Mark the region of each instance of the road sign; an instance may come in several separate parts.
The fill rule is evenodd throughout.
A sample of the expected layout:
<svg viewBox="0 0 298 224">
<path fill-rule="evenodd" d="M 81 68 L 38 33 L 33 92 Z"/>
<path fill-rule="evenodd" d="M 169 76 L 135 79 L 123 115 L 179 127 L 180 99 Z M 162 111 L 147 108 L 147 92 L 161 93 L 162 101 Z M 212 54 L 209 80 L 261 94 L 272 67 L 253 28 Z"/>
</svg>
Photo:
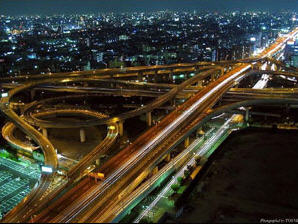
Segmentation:
<svg viewBox="0 0 298 224">
<path fill-rule="evenodd" d="M 2 98 L 7 97 L 8 97 L 8 93 L 6 92 L 4 93 L 2 93 L 1 96 Z"/>
<path fill-rule="evenodd" d="M 42 172 L 47 173 L 52 173 L 53 172 L 53 168 L 49 166 L 41 166 L 41 168 Z"/>
</svg>

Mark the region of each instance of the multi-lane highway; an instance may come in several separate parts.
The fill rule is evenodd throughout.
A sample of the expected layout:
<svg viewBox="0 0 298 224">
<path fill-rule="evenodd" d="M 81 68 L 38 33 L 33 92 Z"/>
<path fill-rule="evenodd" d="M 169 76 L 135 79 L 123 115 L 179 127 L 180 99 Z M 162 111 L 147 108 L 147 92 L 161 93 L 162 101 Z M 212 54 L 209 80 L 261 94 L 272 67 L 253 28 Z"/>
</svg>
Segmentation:
<svg viewBox="0 0 298 224">
<path fill-rule="evenodd" d="M 104 173 L 108 173 L 112 172 L 98 188 L 95 192 L 90 192 L 84 197 L 84 201 L 78 204 L 77 203 L 61 212 L 57 217 L 51 220 L 57 222 L 66 222 L 71 220 L 81 213 L 84 208 L 88 207 L 91 203 L 100 199 L 100 204 L 107 200 L 111 201 L 113 196 L 114 195 L 118 195 L 118 191 L 130 182 L 140 171 L 137 167 L 143 165 L 141 160 L 148 158 L 155 147 L 164 140 L 181 125 L 192 115 L 196 112 L 199 107 L 201 112 L 202 111 L 210 106 L 210 100 L 218 96 L 217 94 L 222 88 L 226 90 L 233 84 L 232 80 L 234 77 L 238 77 L 246 70 L 250 68 L 250 65 L 240 65 L 236 71 L 232 71 L 223 76 L 213 83 L 212 83 L 189 100 L 183 105 L 179 109 L 183 111 L 182 113 L 177 110 L 167 116 L 159 125 L 154 127 L 140 137 L 129 147 L 111 160 L 103 167 Z M 127 152 L 133 156 L 123 159 L 123 154 L 127 156 Z M 95 207 L 91 206 L 97 211 L 98 206 Z M 127 160 L 124 164 L 120 162 L 125 160 Z"/>
<path fill-rule="evenodd" d="M 10 98 L 18 91 L 13 90 L 9 90 L 8 97 L 1 98 L 0 103 L 0 111 L 19 128 L 36 142 L 41 148 L 43 152 L 44 156 L 44 164 L 49 167 L 55 171 L 57 167 L 58 163 L 57 155 L 53 146 L 50 141 L 34 128 L 27 123 L 11 109 L 9 102 Z M 41 178 L 38 183 L 34 188 L 29 195 L 24 198 L 13 210 L 8 213 L 6 221 L 11 222 L 16 222 L 20 220 L 30 211 L 37 207 L 40 201 L 42 196 L 47 190 L 50 185 L 52 180 L 52 176 L 54 172 L 50 173 L 42 173 Z"/>
<path fill-rule="evenodd" d="M 161 199 L 166 197 L 166 196 L 171 190 L 171 186 L 176 182 L 178 177 L 182 177 L 184 174 L 184 172 L 187 168 L 187 166 L 195 164 L 195 156 L 206 157 L 206 153 L 227 131 L 229 131 L 231 121 L 234 119 L 232 117 L 226 121 L 221 127 L 214 131 L 215 128 L 210 129 L 207 133 L 203 134 L 207 139 L 204 143 L 204 138 L 199 138 L 193 141 L 192 144 L 171 162 L 174 166 L 179 163 L 186 157 L 186 162 L 182 163 L 180 167 L 177 167 L 176 173 L 172 177 L 172 178 L 166 185 L 153 201 L 144 209 L 134 221 L 134 223 L 139 223 L 142 219 L 144 217 L 154 208 Z M 207 137 L 211 136 L 209 139 Z"/>
<path fill-rule="evenodd" d="M 136 183 L 146 177 L 140 176 L 145 169 L 158 161 L 168 150 L 170 145 L 173 145 L 175 141 L 183 136 L 197 118 L 202 120 L 208 115 L 207 111 L 217 102 L 224 93 L 251 71 L 253 66 L 256 61 L 261 61 L 272 56 L 284 47 L 287 41 L 297 34 L 298 29 L 296 29 L 289 34 L 280 38 L 271 46 L 258 55 L 254 60 L 242 60 L 240 64 L 233 62 L 233 69 L 223 74 L 223 69 L 221 68 L 222 75 L 202 89 L 174 111 L 167 116 L 157 125 L 153 127 L 143 134 L 132 144 L 106 163 L 100 170 L 106 174 L 106 179 L 102 182 L 92 188 L 77 200 L 71 203 L 57 214 L 57 211 L 49 209 L 47 214 L 43 214 L 43 218 L 37 218 L 33 220 L 45 220 L 53 222 L 59 222 L 82 221 L 87 222 L 100 219 L 98 214 L 104 215 L 110 219 L 112 216 L 109 209 L 103 209 L 104 206 L 112 206 L 111 202 L 117 201 L 120 194 L 124 197 L 128 195 L 121 194 L 122 190 L 126 188 L 132 183 Z M 57 166 L 57 157 L 54 149 L 50 142 L 35 129 L 13 111 L 10 104 L 10 98 L 21 91 L 46 83 L 83 81 L 87 79 L 97 79 L 94 77 L 83 78 L 82 76 L 90 76 L 89 72 L 77 72 L 79 73 L 57 74 L 47 74 L 48 80 L 38 80 L 38 76 L 35 77 L 36 80 L 10 90 L 8 96 L 1 99 L 0 104 L 0 109 L 14 124 L 28 135 L 40 146 L 44 153 L 45 157 L 45 165 L 50 166 L 55 170 Z M 181 64 L 170 66 L 160 66 L 128 68 L 124 71 L 121 69 L 114 69 L 101 70 L 100 78 L 124 78 L 140 76 L 152 74 L 161 74 L 166 71 L 158 72 L 160 70 L 170 70 L 170 72 L 195 71 L 198 66 L 202 65 L 206 66 L 211 64 L 201 63 L 195 64 Z M 13 210 L 3 220 L 9 222 L 24 221 L 28 220 L 33 210 L 42 204 L 41 199 L 50 182 L 51 174 L 43 174 L 39 184 L 36 189 Z M 179 85 L 175 87 L 145 107 L 139 108 L 122 116 L 121 119 L 114 118 L 105 122 L 114 124 L 122 119 L 126 119 L 138 113 L 143 113 L 148 112 L 170 100 L 186 87 L 199 80 L 219 71 L 214 65 L 214 69 L 207 70 L 200 75 L 196 75 Z M 85 170 L 88 162 L 92 163 L 103 149 L 108 150 L 110 142 L 114 141 L 117 135 L 117 127 L 115 132 L 111 133 L 109 142 L 102 142 L 103 145 L 93 151 L 73 172 L 69 174 L 71 181 Z M 23 79 L 27 80 L 27 77 L 20 77 L 19 80 Z M 90 75 L 94 75 L 97 71 L 93 71 Z M 96 124 L 102 124 L 97 120 L 95 120 Z M 138 181 L 134 182 L 134 180 L 140 177 Z M 26 209 L 27 205 L 30 209 Z"/>
<path fill-rule="evenodd" d="M 143 66 L 130 67 L 122 68 L 112 68 L 102 69 L 87 71 L 79 71 L 55 73 L 49 73 L 37 75 L 27 76 L 29 75 L 22 75 L 14 77 L 1 77 L 0 79 L 1 83 L 9 82 L 28 81 L 43 79 L 66 78 L 84 77 L 95 76 L 102 79 L 107 79 L 111 78 L 116 79 L 130 79 L 130 78 L 134 79 L 142 77 L 149 76 L 180 73 L 191 72 L 196 71 L 199 69 L 203 69 L 211 65 L 231 65 L 239 63 L 250 63 L 248 62 L 263 60 L 259 58 L 250 58 L 248 59 L 243 59 L 231 61 L 207 62 L 186 63 L 182 63 L 167 65 Z"/>
<path fill-rule="evenodd" d="M 41 146 L 45 156 L 45 165 L 49 166 L 55 170 L 57 166 L 57 156 L 54 148 L 48 140 L 48 139 L 27 123 L 12 110 L 9 101 L 14 95 L 28 88 L 44 83 L 50 83 L 56 80 L 56 79 L 62 82 L 80 81 L 84 81 L 84 78 L 57 78 L 39 81 L 33 81 L 17 87 L 9 91 L 8 96 L 1 99 L 1 111 L 9 117 L 16 126 L 17 126 L 27 134 L 36 142 Z M 3 220 L 9 222 L 28 219 L 39 205 L 44 203 L 41 202 L 42 196 L 47 190 L 50 185 L 52 177 L 51 174 L 43 174 L 40 183 L 32 193 L 26 198 L 13 210 Z M 174 88 L 171 91 L 160 97 L 148 106 L 144 108 L 140 108 L 132 113 L 139 113 L 156 107 L 162 104 L 170 99 L 186 86 L 198 80 L 203 78 L 197 75 L 185 83 Z M 115 138 L 111 137 L 109 142 L 104 141 L 100 148 L 105 148 L 105 150 L 99 150 L 96 148 L 88 158 L 76 166 L 77 169 L 71 173 L 71 177 L 78 176 L 87 165 L 92 163 L 96 158 L 98 151 L 106 151 Z M 114 123 L 120 119 L 115 118 L 105 123 Z M 215 72 L 215 69 L 204 73 L 205 76 Z M 29 207 L 32 209 L 25 209 L 24 204 Z M 116 136 L 115 133 L 109 136 Z M 131 116 L 129 114 L 124 117 Z"/>
<path fill-rule="evenodd" d="M 16 148 L 23 150 L 29 153 L 30 154 L 32 154 L 35 149 L 36 151 L 39 147 L 40 146 L 35 146 L 30 143 L 29 141 L 27 142 L 25 142 L 15 137 L 14 133 L 16 129 L 16 127 L 13 123 L 9 122 L 8 122 L 3 126 L 2 131 L 2 135 L 5 140 L 11 144 Z"/>
<path fill-rule="evenodd" d="M 131 164 L 134 160 L 135 164 L 141 157 L 145 157 L 146 153 L 154 151 L 153 148 L 157 146 L 159 142 L 165 139 L 167 135 L 169 135 L 173 129 L 181 124 L 180 121 L 186 121 L 191 114 L 194 110 L 203 105 L 204 101 L 210 99 L 216 92 L 221 90 L 221 88 L 224 89 L 229 82 L 233 80 L 239 80 L 244 72 L 246 72 L 252 67 L 249 65 L 239 65 L 239 67 L 233 70 L 229 73 L 221 77 L 217 80 L 209 85 L 185 103 L 192 102 L 191 106 L 187 105 L 184 112 L 179 116 L 177 116 L 174 120 L 168 119 L 172 121 L 170 124 L 165 126 L 158 134 L 152 136 L 152 140 L 148 143 L 144 145 L 140 146 L 140 150 L 137 150 L 136 156 L 131 158 L 129 161 L 128 166 L 121 167 L 116 171 L 114 175 L 110 176 L 107 180 L 111 181 L 119 176 L 119 173 L 123 170 L 128 168 L 130 163 Z M 269 56 L 279 49 L 275 44 L 265 53 L 260 55 L 261 57 L 265 56 Z M 93 208 L 96 208 L 92 206 L 91 213 L 89 209 L 88 213 L 89 213 L 88 217 L 92 217 L 96 212 L 100 211 Z M 135 171 L 133 169 L 137 170 L 137 166 L 133 167 L 131 171 L 126 170 L 124 171 L 131 173 Z M 279 44 L 278 47 L 282 46 L 282 41 L 278 40 Z M 84 221 L 93 220 L 88 218 L 83 218 Z M 168 118 L 171 114 L 162 121 L 166 122 Z M 287 39 L 282 40 L 287 42 Z M 191 101 L 195 98 L 194 102 Z M 207 90 L 206 92 L 203 90 Z"/>
</svg>

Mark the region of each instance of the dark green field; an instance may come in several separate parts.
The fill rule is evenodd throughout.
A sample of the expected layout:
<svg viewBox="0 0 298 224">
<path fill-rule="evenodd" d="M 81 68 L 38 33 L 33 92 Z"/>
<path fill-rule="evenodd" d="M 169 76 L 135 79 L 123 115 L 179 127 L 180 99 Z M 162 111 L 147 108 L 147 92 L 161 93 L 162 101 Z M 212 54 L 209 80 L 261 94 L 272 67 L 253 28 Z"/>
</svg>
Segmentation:
<svg viewBox="0 0 298 224">
<path fill-rule="evenodd" d="M 258 222 L 262 219 L 274 219 L 278 220 L 290 218 L 298 218 L 298 198 L 297 194 L 298 184 L 298 131 L 292 131 L 274 130 L 264 129 L 247 129 L 233 134 L 219 147 L 217 151 L 210 159 L 209 166 L 201 177 L 196 185 L 195 189 L 186 201 L 186 206 L 182 216 L 175 220 L 167 220 L 184 223 L 195 222 Z"/>
</svg>

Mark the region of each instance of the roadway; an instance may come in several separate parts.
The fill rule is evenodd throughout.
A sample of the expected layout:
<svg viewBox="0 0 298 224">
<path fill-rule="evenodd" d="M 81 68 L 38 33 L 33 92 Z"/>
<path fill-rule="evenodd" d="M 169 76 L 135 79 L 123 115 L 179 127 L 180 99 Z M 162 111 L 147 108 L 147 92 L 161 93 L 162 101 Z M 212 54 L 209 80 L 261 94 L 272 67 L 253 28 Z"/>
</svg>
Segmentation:
<svg viewBox="0 0 298 224">
<path fill-rule="evenodd" d="M 2 131 L 2 136 L 5 140 L 16 148 L 23 150 L 28 153 L 31 154 L 36 150 L 40 147 L 38 146 L 34 146 L 29 142 L 25 142 L 15 137 L 14 133 L 16 129 L 16 127 L 13 123 L 9 122 L 8 122 L 3 126 Z"/>
<path fill-rule="evenodd" d="M 188 83 L 191 83 L 192 81 L 188 81 L 188 82 L 184 83 L 184 85 L 188 85 Z M 77 208 L 80 209 L 82 205 L 82 203 L 80 203 L 80 206 L 78 206 Z M 93 197 L 93 195 L 89 197 L 92 198 Z M 58 222 L 56 219 L 55 222 L 57 221 Z M 59 222 L 61 221 L 64 222 L 61 220 Z M 91 192 L 92 192 L 92 191 Z M 86 195 L 86 194 L 85 194 Z M 87 197 L 87 196 L 86 197 Z M 70 213 L 69 213 L 70 214 Z"/>
<path fill-rule="evenodd" d="M 16 126 L 25 133 L 37 143 L 41 148 L 43 152 L 44 156 L 44 165 L 52 168 L 54 172 L 50 173 L 46 173 L 42 172 L 41 177 L 38 183 L 28 195 L 12 210 L 7 214 L 3 220 L 5 222 L 17 222 L 23 218 L 29 212 L 35 208 L 38 207 L 38 203 L 40 203 L 42 196 L 47 190 L 51 183 L 53 175 L 57 167 L 58 163 L 57 155 L 53 146 L 48 139 L 44 137 L 41 133 L 27 123 L 12 110 L 9 103 L 10 97 L 15 94 L 15 90 L 10 90 L 8 97 L 1 98 L 0 103 L 0 109 L 1 113 L 11 121 Z"/>
<path fill-rule="evenodd" d="M 263 89 L 241 88 L 231 88 L 223 97 L 223 101 L 229 101 L 227 102 L 245 100 L 267 97 L 272 98 L 280 98 L 278 97 L 290 98 L 297 97 L 298 91 L 296 88 L 267 88 Z M 25 120 L 34 125 L 34 121 L 30 117 L 32 116 L 38 117 L 47 115 L 48 113 L 52 114 L 56 114 L 63 115 L 65 111 L 66 115 L 70 114 L 75 116 L 77 115 L 89 117 L 96 117 L 97 119 L 101 119 L 106 116 L 95 111 L 94 111 L 71 108 L 67 109 L 57 109 L 53 108 L 53 111 L 48 111 L 44 112 L 45 114 L 41 113 L 36 115 L 32 115 L 32 111 L 31 108 L 37 107 L 37 105 L 48 104 L 59 99 L 60 100 L 70 98 L 83 98 L 85 95 L 78 95 L 74 96 L 69 96 L 53 98 L 48 99 L 41 101 L 35 101 L 35 103 L 30 105 L 25 111 Z M 2 132 L 3 137 L 9 142 L 17 147 L 32 153 L 32 151 L 36 150 L 38 147 L 31 144 L 27 144 L 22 141 L 17 139 L 14 135 L 15 127 L 13 123 L 9 123 L 3 127 Z M 161 95 L 165 92 L 159 92 L 157 94 Z M 133 107 L 137 108 L 141 105 Z M 196 90 L 190 90 L 193 92 Z"/>
<path fill-rule="evenodd" d="M 277 89 L 273 88 L 257 89 L 237 88 L 233 88 L 223 96 L 223 101 L 225 102 L 229 102 L 253 99 L 264 98 L 297 98 L 298 96 L 298 89 L 296 88 L 283 88 Z"/>
<path fill-rule="evenodd" d="M 217 94 L 212 100 L 205 103 L 202 108 L 205 108 L 203 112 L 201 109 L 196 110 L 194 114 L 181 127 L 176 130 L 165 139 L 164 139 L 162 143 L 157 146 L 156 145 L 156 149 L 144 157 L 145 162 L 141 163 L 139 166 L 134 168 L 138 172 L 137 170 L 145 170 L 147 169 L 152 170 L 161 160 L 165 155 L 171 152 L 176 146 L 182 142 L 186 135 L 191 133 L 201 118 L 200 114 L 205 114 L 218 100 L 221 94 Z M 142 191 L 141 189 L 133 190 L 132 185 L 135 186 L 141 182 L 146 176 L 143 171 L 143 173 L 134 175 L 138 177 L 138 182 L 134 183 L 132 177 L 130 184 L 126 185 L 120 189 L 119 188 L 119 193 L 114 195 L 121 195 L 121 197 L 116 197 L 104 204 L 101 204 L 101 207 L 98 207 L 99 203 L 95 206 L 93 206 L 83 218 L 79 219 L 80 222 L 109 222 L 116 216 L 114 215 L 121 211 L 121 207 L 115 205 L 115 203 L 122 204 L 127 204 L 131 199 L 131 194 L 135 194 L 138 190 Z"/>
<path fill-rule="evenodd" d="M 172 123 L 167 126 L 159 133 L 158 133 L 156 137 L 152 137 L 152 141 L 148 143 L 142 147 L 141 145 L 141 150 L 138 150 L 137 157 L 139 159 L 141 155 L 147 151 L 151 151 L 152 148 L 157 145 L 158 141 L 163 140 L 165 137 L 171 130 L 176 124 L 178 127 L 180 119 L 185 121 L 188 116 L 192 111 L 197 105 L 201 105 L 204 101 L 204 97 L 207 98 L 215 92 L 226 85 L 229 81 L 242 79 L 240 75 L 250 69 L 250 65 L 240 65 L 239 68 L 226 75 L 219 78 L 219 79 L 214 82 L 210 84 L 204 89 L 186 102 L 186 103 L 191 102 L 193 98 L 197 95 L 203 94 L 204 90 L 208 90 L 209 91 L 195 101 L 191 106 L 188 105 L 186 110 L 179 116 L 176 117 Z M 94 220 L 98 218 L 98 212 L 100 211 L 93 206 L 88 213 L 87 218 L 81 219 L 84 221 L 90 221 Z M 278 50 L 278 46 L 277 48 L 274 44 L 264 55 L 266 56 L 271 54 Z M 128 175 L 134 172 L 134 170 L 126 170 L 126 173 L 130 173 Z M 119 174 L 115 174 L 111 177 L 115 177 Z M 167 121 L 167 116 L 166 118 L 162 121 Z M 114 195 L 118 195 L 115 191 Z M 109 201 L 113 201 L 110 197 Z M 136 145 L 139 140 L 136 140 Z M 137 167 L 133 167 L 137 170 Z M 117 186 L 119 184 L 114 184 Z M 224 80 L 221 79 L 224 77 Z M 171 113 L 168 117 L 172 114 Z M 214 84 L 214 86 L 211 85 Z M 109 194 L 112 195 L 112 193 Z M 122 166 L 120 169 L 121 170 Z M 92 212 L 93 209 L 93 214 Z"/>
<path fill-rule="evenodd" d="M 126 185 L 127 186 L 141 171 L 144 165 L 143 160 L 147 160 L 154 148 L 167 139 L 170 135 L 176 132 L 185 125 L 185 121 L 193 119 L 193 114 L 197 115 L 198 112 L 210 107 L 210 102 L 220 97 L 224 88 L 225 91 L 233 85 L 233 78 L 239 77 L 242 73 L 250 68 L 250 65 L 240 65 L 239 68 L 225 75 L 224 75 L 214 82 L 210 84 L 180 107 L 180 111 L 176 110 L 170 114 L 157 125 L 141 136 L 131 145 L 122 151 L 115 157 L 108 161 L 101 169 L 105 174 L 109 174 L 102 184 L 98 188 L 87 193 L 82 202 L 75 202 L 50 221 L 53 222 L 68 222 L 81 213 L 81 210 L 88 206 L 92 202 L 100 200 L 100 204 L 102 205 L 106 202 L 115 200 L 114 196 L 119 195 L 119 191 Z M 98 206 L 91 205 L 92 208 L 96 210 L 94 214 L 98 214 Z M 158 147 L 157 152 L 161 150 L 158 155 L 164 152 L 160 149 L 167 150 L 166 148 Z M 128 155 L 128 158 L 123 158 L 123 156 Z M 123 165 L 124 159 L 126 161 Z"/>
<path fill-rule="evenodd" d="M 233 99 L 233 94 L 236 93 L 245 94 L 246 92 L 250 92 L 250 94 L 257 94 L 261 93 L 261 96 L 257 97 L 264 98 L 265 96 L 265 100 L 268 100 L 267 96 L 270 97 L 273 93 L 278 95 L 273 97 L 281 97 L 283 102 L 288 102 L 282 94 L 286 94 L 291 96 L 294 92 L 294 89 L 263 89 L 264 85 L 260 88 L 257 88 L 261 85 L 259 81 L 252 89 L 244 88 L 237 89 L 235 88 L 230 89 L 229 93 Z M 166 198 L 166 195 L 169 196 L 171 191 L 171 185 L 177 182 L 177 177 L 183 176 L 184 169 L 187 169 L 187 165 L 191 165 L 195 163 L 194 158 L 192 158 L 192 161 L 188 162 L 180 171 L 176 173 L 170 181 L 163 189 L 158 195 L 151 203 L 134 221 L 134 223 L 140 222 L 142 218 L 148 214 L 150 210 L 152 210 L 162 198 Z M 234 114 L 229 120 L 225 122 L 219 130 L 201 147 L 199 151 L 196 155 L 205 156 L 206 152 L 221 138 L 229 128 L 231 122 L 235 116 Z M 180 154 L 184 154 L 188 155 L 192 152 L 188 150 L 192 149 L 200 144 L 198 143 L 204 139 L 200 138 L 194 141 L 189 147 Z M 214 111 L 205 118 L 205 123 L 207 117 L 210 119 L 224 115 L 224 111 L 220 108 Z M 144 183 L 139 189 L 134 191 L 133 194 L 138 191 L 142 189 L 143 185 L 147 188 L 147 185 L 151 186 L 161 178 L 160 174 L 153 180 L 147 181 L 145 185 Z M 126 208 L 132 209 L 132 207 L 129 207 L 136 199 L 141 196 L 140 194 L 130 198 L 131 201 L 127 201 Z M 121 217 L 119 208 L 119 213 L 115 212 L 113 213 L 118 214 L 114 220 L 119 220 L 120 216 Z M 167 165 L 171 165 L 174 161 L 176 165 L 176 163 L 179 156 L 176 158 Z M 238 104 L 226 106 L 224 110 L 230 107 L 235 107 L 235 105 L 239 105 L 239 101 Z M 253 104 L 263 102 L 259 98 L 259 101 L 249 102 Z M 248 103 L 241 102 L 242 107 L 244 104 Z M 166 171 L 160 173 L 166 174 Z M 122 210 L 122 217 L 123 215 L 123 207 Z M 144 196 L 142 194 L 142 199 Z M 272 101 L 272 98 L 269 100 Z"/>
<path fill-rule="evenodd" d="M 197 74 L 193 77 L 178 85 L 171 89 L 171 90 L 160 96 L 150 103 L 134 110 L 108 118 L 96 119 L 91 119 L 87 121 L 77 122 L 76 123 L 65 121 L 57 121 L 53 122 L 45 120 L 40 120 L 36 119 L 32 116 L 26 120 L 35 126 L 47 128 L 63 128 L 84 127 L 100 125 L 119 122 L 119 121 L 123 121 L 129 118 L 135 117 L 145 113 L 150 112 L 156 108 L 160 107 L 162 105 L 172 99 L 180 92 L 188 86 L 200 80 L 202 80 L 211 75 L 222 71 L 222 67 L 213 67 L 215 68 Z M 76 79 L 72 78 L 66 79 L 61 79 L 59 78 L 54 80 L 43 80 L 31 82 L 13 89 L 18 92 L 23 91 L 29 88 L 45 83 L 49 83 L 56 81 L 65 83 L 67 82 L 92 80 L 94 81 L 97 79 L 91 78 L 83 78 Z M 48 114 L 56 112 L 54 111 L 46 113 Z M 70 114 L 74 111 L 69 111 Z M 30 107 L 25 108 L 29 109 Z M 63 112 L 66 113 L 66 111 Z"/>
<path fill-rule="evenodd" d="M 7 115 L 13 122 L 17 126 L 40 145 L 42 149 L 45 156 L 45 165 L 51 166 L 55 170 L 57 167 L 57 156 L 54 148 L 48 140 L 48 139 L 43 136 L 35 129 L 27 123 L 21 118 L 10 108 L 9 101 L 14 95 L 28 88 L 44 83 L 50 83 L 57 80 L 63 82 L 79 81 L 83 81 L 87 79 L 81 78 L 77 79 L 72 77 L 73 78 L 60 78 L 45 80 L 33 81 L 17 87 L 9 91 L 8 96 L 1 99 L 1 111 Z M 5 216 L 4 221 L 7 222 L 15 222 L 21 220 L 26 220 L 35 210 L 39 204 L 43 204 L 41 203 L 42 197 L 47 190 L 51 183 L 52 175 L 46 174 L 48 175 L 43 174 L 40 181 L 38 186 L 17 206 L 9 213 Z M 202 79 L 201 75 L 197 75 L 184 83 L 185 84 L 180 85 L 161 97 L 156 101 L 149 105 L 154 108 L 160 105 L 167 101 L 180 91 L 186 86 L 197 80 Z M 75 170 L 71 173 L 71 177 L 78 176 L 82 173 L 82 169 L 86 169 L 91 160 L 87 159 L 77 165 Z M 105 142 L 100 148 L 108 149 L 111 144 Z M 120 120 L 117 118 L 112 119 L 105 123 L 112 124 Z M 205 71 L 204 75 L 208 76 L 212 73 L 216 72 L 215 68 L 214 70 Z M 143 112 L 145 108 L 134 110 L 138 112 Z M 90 154 L 90 158 L 95 158 L 94 155 Z M 30 207 L 32 209 L 25 209 L 26 206 Z M 149 109 L 146 106 L 145 111 Z M 98 152 L 98 148 L 94 151 Z"/>
<path fill-rule="evenodd" d="M 42 79 L 69 78 L 74 78 L 95 76 L 102 79 L 107 79 L 114 78 L 118 79 L 125 78 L 125 79 L 132 78 L 137 78 L 141 74 L 144 76 L 152 75 L 174 74 L 174 73 L 189 72 L 196 71 L 199 67 L 203 68 L 207 66 L 214 65 L 217 63 L 209 62 L 198 62 L 196 63 L 182 63 L 167 65 L 143 66 L 132 67 L 118 68 L 112 68 L 102 69 L 83 71 L 63 72 L 57 73 L 49 73 L 37 75 L 27 76 L 29 75 L 21 75 L 14 77 L 1 77 L 0 79 L 1 83 L 7 82 L 28 81 Z M 232 63 L 228 61 L 227 63 Z M 219 62 L 218 64 L 223 64 Z"/>
<path fill-rule="evenodd" d="M 142 74 L 142 76 L 153 75 L 158 75 L 179 73 L 196 71 L 205 67 L 216 65 L 220 66 L 225 65 L 233 65 L 239 63 L 250 63 L 262 60 L 264 60 L 259 58 L 250 58 L 246 59 L 243 59 L 231 61 L 207 62 L 186 63 L 182 63 L 167 65 L 141 66 L 120 68 L 110 68 L 93 70 L 83 71 L 64 72 L 56 73 L 50 73 L 35 75 L 21 75 L 14 77 L 1 77 L 0 79 L 1 83 L 7 82 L 11 82 L 15 83 L 19 81 L 28 81 L 42 79 L 65 78 L 96 76 L 99 78 L 104 79 L 117 78 L 115 79 L 128 78 L 138 78 L 139 75 Z"/>
<path fill-rule="evenodd" d="M 80 200 L 82 200 L 85 199 L 85 197 L 87 197 L 88 195 L 86 191 L 84 195 L 84 198 L 80 198 Z M 185 133 L 183 130 L 182 135 L 183 135 L 183 133 Z M 112 207 L 110 207 L 112 210 L 113 206 Z M 77 201 L 76 203 L 78 203 Z M 262 101 L 259 101 L 262 102 Z M 92 196 L 89 196 L 92 197 Z M 91 195 L 93 195 L 91 194 Z M 272 101 L 271 102 L 272 102 Z M 105 205 L 106 206 L 106 205 Z M 65 212 L 66 213 L 66 212 Z"/>
<path fill-rule="evenodd" d="M 233 118 L 229 118 L 214 134 L 212 129 L 203 135 L 209 137 L 211 134 L 211 138 L 204 142 L 204 138 L 199 138 L 194 140 L 192 144 L 180 154 L 170 163 L 177 167 L 174 168 L 176 172 L 171 179 L 157 196 L 146 208 L 134 221 L 134 223 L 139 223 L 143 217 L 145 217 L 149 212 L 149 211 L 153 209 L 162 198 L 165 198 L 171 194 L 171 186 L 177 182 L 177 178 L 183 176 L 185 171 L 189 165 L 193 166 L 195 163 L 195 156 L 205 157 L 207 158 L 206 154 L 219 139 L 224 136 L 228 132 L 230 127 L 230 123 Z M 187 160 L 181 163 L 181 160 Z M 181 164 L 180 167 L 176 165 Z"/>
<path fill-rule="evenodd" d="M 209 103 L 216 98 L 218 98 L 234 81 L 243 78 L 243 74 L 251 69 L 251 65 L 239 64 L 236 68 L 211 83 L 201 91 L 193 96 L 184 104 L 179 108 L 182 109 L 182 113 L 175 111 L 169 114 L 166 118 L 161 121 L 159 125 L 151 129 L 139 138 L 130 146 L 128 148 L 134 148 L 135 154 L 119 168 L 106 178 L 102 185 L 100 194 L 93 195 L 94 199 L 105 194 L 104 200 L 111 199 L 119 192 L 119 187 L 129 184 L 132 178 L 138 174 L 135 168 L 143 166 L 142 160 L 151 154 L 157 146 L 174 132 L 186 123 L 194 114 L 197 115 L 196 111 L 200 109 L 201 112 L 209 107 Z M 49 163 L 47 155 L 48 151 L 44 150 L 44 146 L 48 147 L 40 140 L 43 136 L 37 131 L 25 122 L 16 115 L 12 110 L 7 108 L 8 104 L 5 104 L 5 98 L 1 98 L 1 111 L 7 115 L 13 122 L 39 144 L 44 151 L 46 160 Z M 297 29 L 285 38 L 279 38 L 276 43 L 258 56 L 260 58 L 264 58 L 272 55 L 277 52 L 280 48 L 284 46 L 285 42 L 292 36 L 297 33 Z M 69 221 L 79 214 L 84 207 L 82 207 L 78 210 L 78 206 L 72 207 L 70 213 L 65 213 L 54 219 L 56 221 Z M 16 91 L 15 89 L 9 92 L 13 95 Z M 89 206 L 91 201 L 87 201 L 85 206 Z M 15 220 L 22 217 L 18 215 Z M 94 213 L 89 216 L 94 216 Z M 56 154 L 52 152 L 54 156 Z"/>
</svg>

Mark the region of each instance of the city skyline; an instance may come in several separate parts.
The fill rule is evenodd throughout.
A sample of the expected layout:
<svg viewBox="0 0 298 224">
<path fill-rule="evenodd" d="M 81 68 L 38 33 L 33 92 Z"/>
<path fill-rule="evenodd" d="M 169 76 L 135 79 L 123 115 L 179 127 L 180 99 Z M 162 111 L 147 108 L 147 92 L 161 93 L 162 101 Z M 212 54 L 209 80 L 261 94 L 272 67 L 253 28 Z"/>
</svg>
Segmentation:
<svg viewBox="0 0 298 224">
<path fill-rule="evenodd" d="M 285 0 L 281 1 L 275 0 L 253 0 L 249 1 L 245 0 L 227 0 L 223 1 L 213 0 L 186 0 L 182 2 L 177 0 L 161 0 L 163 1 L 155 0 L 150 1 L 140 0 L 128 0 L 124 2 L 123 0 L 87 0 L 83 1 L 77 0 L 65 0 L 61 1 L 57 0 L 28 0 L 24 1 L 16 0 L 1 0 L 0 2 L 2 10 L 1 10 L 0 14 L 13 16 L 24 15 L 42 15 L 65 14 L 99 13 L 102 12 L 131 12 L 135 11 L 137 12 L 142 11 L 146 12 L 162 10 L 185 11 L 217 11 L 219 12 L 237 10 L 243 11 L 244 10 L 282 11 L 285 10 L 297 11 L 298 8 L 296 0 Z"/>
<path fill-rule="evenodd" d="M 296 0 L 182 0 L 38 0 L 0 0 L 0 129 L 0 222 L 8 223 L 168 223 L 267 222 L 264 217 L 290 222 L 297 215 L 298 203 L 296 199 L 298 143 L 298 22 Z"/>
</svg>

